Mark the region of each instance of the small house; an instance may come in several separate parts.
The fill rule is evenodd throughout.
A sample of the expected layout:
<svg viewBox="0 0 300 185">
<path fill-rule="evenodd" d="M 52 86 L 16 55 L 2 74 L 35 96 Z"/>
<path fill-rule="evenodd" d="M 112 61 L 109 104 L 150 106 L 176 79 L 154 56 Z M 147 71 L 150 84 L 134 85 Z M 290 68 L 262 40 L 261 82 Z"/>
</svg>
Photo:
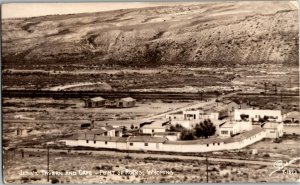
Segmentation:
<svg viewBox="0 0 300 185">
<path fill-rule="evenodd" d="M 116 105 L 118 108 L 125 108 L 134 107 L 136 103 L 136 100 L 130 97 L 126 97 L 128 98 L 123 98 L 118 101 Z"/>
<path fill-rule="evenodd" d="M 85 99 L 85 107 L 92 108 L 100 107 L 104 107 L 105 105 L 105 99 L 101 97 L 95 97 L 93 98 Z"/>
</svg>

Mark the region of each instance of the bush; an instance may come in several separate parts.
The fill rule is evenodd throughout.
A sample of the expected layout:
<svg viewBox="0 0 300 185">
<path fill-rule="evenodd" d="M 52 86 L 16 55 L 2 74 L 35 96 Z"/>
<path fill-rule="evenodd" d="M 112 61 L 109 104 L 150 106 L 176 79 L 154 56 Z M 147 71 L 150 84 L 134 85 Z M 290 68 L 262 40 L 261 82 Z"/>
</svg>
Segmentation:
<svg viewBox="0 0 300 185">
<path fill-rule="evenodd" d="M 52 178 L 51 181 L 52 184 L 56 184 L 60 182 L 59 181 L 57 178 Z"/>
<path fill-rule="evenodd" d="M 180 139 L 183 140 L 193 140 L 194 138 L 194 133 L 191 131 L 187 130 L 183 130 L 181 133 L 181 135 Z"/>
</svg>

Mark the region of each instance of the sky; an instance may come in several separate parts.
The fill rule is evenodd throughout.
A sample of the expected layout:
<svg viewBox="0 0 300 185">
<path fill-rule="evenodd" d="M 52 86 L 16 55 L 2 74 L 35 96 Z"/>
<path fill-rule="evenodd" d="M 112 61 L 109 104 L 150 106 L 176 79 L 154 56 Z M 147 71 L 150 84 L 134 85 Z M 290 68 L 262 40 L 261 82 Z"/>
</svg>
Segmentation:
<svg viewBox="0 0 300 185">
<path fill-rule="evenodd" d="M 123 3 L 117 2 L 119 3 L 25 3 L 3 4 L 2 7 L 2 18 L 11 18 L 30 17 L 47 15 L 60 14 L 67 14 L 80 13 L 93 12 L 106 11 L 118 9 L 137 8 L 149 7 L 166 5 L 179 4 L 188 4 L 190 3 L 162 3 L 152 2 L 154 3 L 146 2 L 129 2 Z M 190 4 L 196 4 L 195 2 Z"/>
</svg>

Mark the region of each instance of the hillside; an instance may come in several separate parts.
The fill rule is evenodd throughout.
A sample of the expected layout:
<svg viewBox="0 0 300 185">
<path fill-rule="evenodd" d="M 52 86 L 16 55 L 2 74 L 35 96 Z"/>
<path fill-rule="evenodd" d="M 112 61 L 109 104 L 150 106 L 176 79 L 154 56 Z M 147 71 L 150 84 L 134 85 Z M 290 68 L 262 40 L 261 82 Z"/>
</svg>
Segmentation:
<svg viewBox="0 0 300 185">
<path fill-rule="evenodd" d="M 136 9 L 117 10 L 106 12 L 64 15 L 56 15 L 27 18 L 3 20 L 2 25 L 3 32 L 2 43 L 4 67 L 8 68 L 16 66 L 31 67 L 35 65 L 66 65 L 70 64 L 91 65 L 116 64 L 126 66 L 145 66 L 172 65 L 176 64 L 193 66 L 210 65 L 250 64 L 271 63 L 298 64 L 298 10 L 289 2 L 237 2 L 232 3 L 206 3 L 184 6 L 166 6 Z"/>
</svg>

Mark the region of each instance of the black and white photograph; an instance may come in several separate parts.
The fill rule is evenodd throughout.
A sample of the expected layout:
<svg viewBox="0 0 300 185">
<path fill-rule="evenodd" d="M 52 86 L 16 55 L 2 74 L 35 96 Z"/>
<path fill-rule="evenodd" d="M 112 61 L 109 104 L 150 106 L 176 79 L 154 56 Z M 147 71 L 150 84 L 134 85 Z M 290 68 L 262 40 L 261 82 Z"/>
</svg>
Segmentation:
<svg viewBox="0 0 300 185">
<path fill-rule="evenodd" d="M 214 1 L 168 2 L 104 2 L 82 3 L 7 3 L 1 5 L 1 16 L 2 130 L 2 177 L 5 184 L 107 184 L 162 183 L 273 183 L 300 182 L 299 70 L 299 6 L 297 1 Z"/>
</svg>

